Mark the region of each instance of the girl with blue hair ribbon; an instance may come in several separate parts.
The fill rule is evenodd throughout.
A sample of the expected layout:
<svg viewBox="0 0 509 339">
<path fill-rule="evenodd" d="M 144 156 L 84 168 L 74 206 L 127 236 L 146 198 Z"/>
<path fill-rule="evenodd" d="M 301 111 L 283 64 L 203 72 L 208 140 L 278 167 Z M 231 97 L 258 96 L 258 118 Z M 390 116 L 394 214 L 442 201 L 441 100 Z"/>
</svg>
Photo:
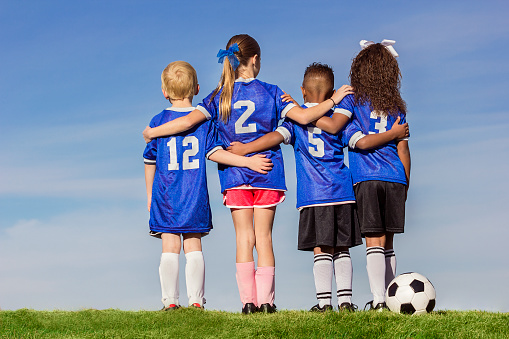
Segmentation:
<svg viewBox="0 0 509 339">
<path fill-rule="evenodd" d="M 234 35 L 228 42 L 225 49 L 218 52 L 219 63 L 224 64 L 218 87 L 198 105 L 195 110 L 182 117 L 155 128 L 146 128 L 143 134 L 146 141 L 158 137 L 183 132 L 208 118 L 213 120 L 224 144 L 229 145 L 235 141 L 248 143 L 276 129 L 280 120 L 287 117 L 301 124 L 307 124 L 318 119 L 341 101 L 345 95 L 352 93 L 350 86 L 343 86 L 328 99 L 316 106 L 308 108 L 303 108 L 281 98 L 285 93 L 277 86 L 260 81 L 256 78 L 260 70 L 261 50 L 256 40 L 247 34 Z M 236 234 L 236 275 L 244 315 L 259 311 L 269 313 L 275 312 L 274 297 L 274 284 L 275 262 L 272 241 L 272 230 L 276 206 L 284 200 L 285 183 L 282 153 L 279 145 L 261 153 L 274 162 L 273 170 L 263 175 L 241 168 L 218 165 L 223 202 L 230 209 Z M 256 248 L 258 259 L 258 266 L 256 269 L 253 252 Z"/>
</svg>

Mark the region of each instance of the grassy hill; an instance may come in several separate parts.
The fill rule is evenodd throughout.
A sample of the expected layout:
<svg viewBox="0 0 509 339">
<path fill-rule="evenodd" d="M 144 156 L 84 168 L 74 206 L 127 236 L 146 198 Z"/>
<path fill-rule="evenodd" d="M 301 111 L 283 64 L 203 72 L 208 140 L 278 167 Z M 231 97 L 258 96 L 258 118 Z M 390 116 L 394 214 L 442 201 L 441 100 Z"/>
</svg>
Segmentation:
<svg viewBox="0 0 509 339">
<path fill-rule="evenodd" d="M 280 311 L 275 314 L 256 314 L 247 316 L 237 313 L 182 308 L 174 312 L 101 310 L 63 311 L 37 311 L 24 309 L 15 311 L 0 311 L 0 338 L 7 338 L 188 338 L 357 338 L 509 338 L 509 313 L 495 313 L 475 311 L 462 312 L 458 311 L 440 311 L 420 316 L 412 316 L 396 314 L 389 312 L 365 312 L 347 313 L 329 312 L 325 314 L 318 314 L 305 311 Z"/>
</svg>

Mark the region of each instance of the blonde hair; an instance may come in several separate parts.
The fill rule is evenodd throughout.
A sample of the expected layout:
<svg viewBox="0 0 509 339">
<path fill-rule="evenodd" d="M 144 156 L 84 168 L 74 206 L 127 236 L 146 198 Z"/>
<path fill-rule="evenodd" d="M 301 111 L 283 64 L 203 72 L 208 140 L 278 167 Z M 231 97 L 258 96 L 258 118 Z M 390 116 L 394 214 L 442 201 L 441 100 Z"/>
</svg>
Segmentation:
<svg viewBox="0 0 509 339">
<path fill-rule="evenodd" d="M 231 103 L 236 73 L 229 61 L 228 58 L 224 58 L 223 65 L 223 69 L 220 80 L 210 99 L 211 102 L 217 94 L 221 91 L 219 102 L 219 114 L 223 122 L 227 123 L 231 114 Z M 239 61 L 239 68 L 248 64 L 249 59 L 256 55 L 261 56 L 260 48 L 256 40 L 247 34 L 240 34 L 232 37 L 228 42 L 226 46 L 226 49 L 230 48 L 233 44 L 237 43 L 240 51 L 234 53 Z"/>
<path fill-rule="evenodd" d="M 161 75 L 161 80 L 162 84 L 161 87 L 169 97 L 169 100 L 181 100 L 187 98 L 193 99 L 198 83 L 196 71 L 190 64 L 184 61 L 176 61 L 169 64 L 163 71 Z"/>
</svg>

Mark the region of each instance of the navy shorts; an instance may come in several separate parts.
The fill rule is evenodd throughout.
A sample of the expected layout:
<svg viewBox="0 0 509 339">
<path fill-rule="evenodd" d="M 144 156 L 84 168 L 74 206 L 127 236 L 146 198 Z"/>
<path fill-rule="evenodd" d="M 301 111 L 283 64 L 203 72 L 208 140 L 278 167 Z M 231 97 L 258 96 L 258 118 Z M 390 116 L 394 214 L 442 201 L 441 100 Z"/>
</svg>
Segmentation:
<svg viewBox="0 0 509 339">
<path fill-rule="evenodd" d="M 362 235 L 364 236 L 369 233 L 404 233 L 405 213 L 406 191 L 406 185 L 399 183 L 373 180 L 357 183 L 354 188 L 357 204 L 357 214 Z"/>
</svg>

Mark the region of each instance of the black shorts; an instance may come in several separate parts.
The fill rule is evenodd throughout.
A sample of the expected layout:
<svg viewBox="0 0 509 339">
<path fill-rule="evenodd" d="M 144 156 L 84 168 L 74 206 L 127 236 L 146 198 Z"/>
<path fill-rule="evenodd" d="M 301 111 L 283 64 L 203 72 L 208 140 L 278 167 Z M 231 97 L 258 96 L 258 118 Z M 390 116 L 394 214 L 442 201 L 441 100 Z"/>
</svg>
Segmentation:
<svg viewBox="0 0 509 339">
<path fill-rule="evenodd" d="M 311 251 L 316 247 L 320 246 L 339 247 L 353 247 L 362 244 L 362 239 L 356 215 L 354 211 L 354 204 L 343 204 L 327 206 L 314 206 L 303 208 L 300 212 L 299 230 L 298 239 L 298 250 Z"/>
<path fill-rule="evenodd" d="M 354 188 L 357 204 L 357 214 L 362 235 L 364 236 L 368 233 L 383 233 L 387 232 L 396 233 L 404 233 L 405 213 L 406 189 L 406 185 L 399 183 L 380 181 L 365 181 L 356 184 Z"/>
</svg>

